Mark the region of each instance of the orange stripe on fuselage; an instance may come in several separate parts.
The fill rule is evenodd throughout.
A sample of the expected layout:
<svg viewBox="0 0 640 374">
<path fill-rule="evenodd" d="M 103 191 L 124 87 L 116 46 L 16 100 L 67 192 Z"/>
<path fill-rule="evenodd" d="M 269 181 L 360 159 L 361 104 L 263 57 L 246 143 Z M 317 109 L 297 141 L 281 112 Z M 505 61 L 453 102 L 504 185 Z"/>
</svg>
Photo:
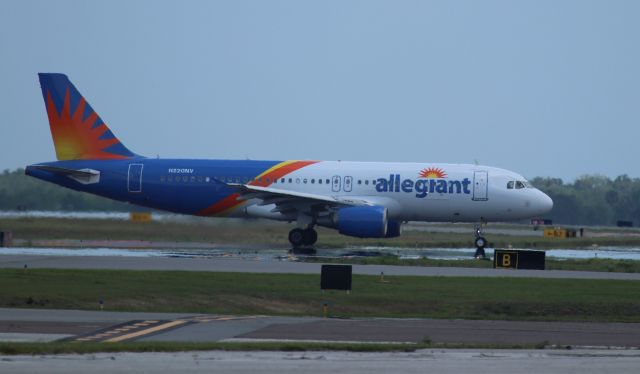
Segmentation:
<svg viewBox="0 0 640 374">
<path fill-rule="evenodd" d="M 317 163 L 319 161 L 285 161 L 275 166 L 261 174 L 248 184 L 254 186 L 267 187 L 272 184 L 274 180 L 279 179 L 288 174 L 298 170 L 306 166 Z"/>
<path fill-rule="evenodd" d="M 254 186 L 267 187 L 272 184 L 275 180 L 279 179 L 306 166 L 317 163 L 319 161 L 284 161 L 274 166 L 256 177 L 250 182 L 247 184 Z M 234 193 L 198 212 L 197 215 L 207 216 L 224 214 L 242 204 L 244 201 L 238 200 L 240 193 Z"/>
</svg>

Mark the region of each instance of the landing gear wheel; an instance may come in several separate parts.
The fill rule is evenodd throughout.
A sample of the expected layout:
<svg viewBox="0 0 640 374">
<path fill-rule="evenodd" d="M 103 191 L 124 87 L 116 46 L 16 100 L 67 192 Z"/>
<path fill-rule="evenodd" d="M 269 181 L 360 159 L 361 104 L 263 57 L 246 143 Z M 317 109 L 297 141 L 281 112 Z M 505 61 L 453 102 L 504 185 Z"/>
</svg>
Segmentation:
<svg viewBox="0 0 640 374">
<path fill-rule="evenodd" d="M 293 246 L 295 248 L 302 246 L 304 242 L 304 236 L 305 238 L 304 232 L 305 230 L 298 228 L 294 229 L 292 229 L 289 233 L 288 238 L 290 242 Z"/>
<path fill-rule="evenodd" d="M 486 258 L 485 251 L 485 247 L 487 244 L 487 242 L 485 238 L 481 236 L 477 236 L 474 242 L 474 243 L 476 247 L 475 258 L 478 259 L 484 259 Z"/>
<path fill-rule="evenodd" d="M 474 242 L 476 248 L 482 248 L 486 247 L 487 243 L 486 239 L 484 237 L 480 236 L 477 236 Z"/>
<path fill-rule="evenodd" d="M 312 245 L 316 243 L 318 238 L 317 232 L 313 229 L 311 228 L 309 229 L 303 230 L 303 244 L 306 245 Z"/>
</svg>

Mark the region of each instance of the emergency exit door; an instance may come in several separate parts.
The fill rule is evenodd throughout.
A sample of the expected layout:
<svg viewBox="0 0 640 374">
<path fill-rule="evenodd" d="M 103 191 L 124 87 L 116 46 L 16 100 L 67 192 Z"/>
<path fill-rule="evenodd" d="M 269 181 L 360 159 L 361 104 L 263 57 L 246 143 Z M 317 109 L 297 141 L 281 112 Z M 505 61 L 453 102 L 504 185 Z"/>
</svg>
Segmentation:
<svg viewBox="0 0 640 374">
<path fill-rule="evenodd" d="M 341 188 L 341 177 L 339 176 L 333 176 L 332 181 L 332 191 L 335 192 L 339 192 Z"/>
</svg>

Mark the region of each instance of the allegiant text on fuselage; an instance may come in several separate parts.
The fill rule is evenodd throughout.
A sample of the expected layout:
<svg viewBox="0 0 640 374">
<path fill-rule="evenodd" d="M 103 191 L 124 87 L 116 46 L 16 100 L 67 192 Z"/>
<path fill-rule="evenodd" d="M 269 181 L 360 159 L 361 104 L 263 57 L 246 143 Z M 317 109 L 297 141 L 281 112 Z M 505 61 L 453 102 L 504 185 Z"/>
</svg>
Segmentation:
<svg viewBox="0 0 640 374">
<path fill-rule="evenodd" d="M 384 178 L 377 179 L 375 187 L 377 192 L 398 192 L 411 193 L 415 192 L 415 196 L 419 198 L 425 198 L 429 193 L 452 194 L 471 194 L 469 187 L 471 181 L 467 178 L 460 180 L 438 179 L 420 179 L 416 180 L 408 179 L 402 179 L 399 174 L 390 174 L 388 179 Z"/>
</svg>

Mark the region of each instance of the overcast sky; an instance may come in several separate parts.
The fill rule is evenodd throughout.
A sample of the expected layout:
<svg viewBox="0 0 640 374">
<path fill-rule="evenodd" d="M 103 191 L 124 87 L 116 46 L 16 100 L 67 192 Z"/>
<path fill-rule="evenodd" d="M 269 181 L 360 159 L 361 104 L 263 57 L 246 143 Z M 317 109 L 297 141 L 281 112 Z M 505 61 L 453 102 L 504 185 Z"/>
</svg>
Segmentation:
<svg viewBox="0 0 640 374">
<path fill-rule="evenodd" d="M 22 167 L 28 164 L 56 159 L 37 76 L 37 72 L 65 72 L 123 143 L 136 153 L 154 157 L 250 159 L 307 159 L 479 163 L 511 169 L 527 177 L 554 176 L 570 181 L 583 174 L 640 176 L 640 1 L 296 1 L 5 1 L 0 1 L 0 169 Z"/>
</svg>

